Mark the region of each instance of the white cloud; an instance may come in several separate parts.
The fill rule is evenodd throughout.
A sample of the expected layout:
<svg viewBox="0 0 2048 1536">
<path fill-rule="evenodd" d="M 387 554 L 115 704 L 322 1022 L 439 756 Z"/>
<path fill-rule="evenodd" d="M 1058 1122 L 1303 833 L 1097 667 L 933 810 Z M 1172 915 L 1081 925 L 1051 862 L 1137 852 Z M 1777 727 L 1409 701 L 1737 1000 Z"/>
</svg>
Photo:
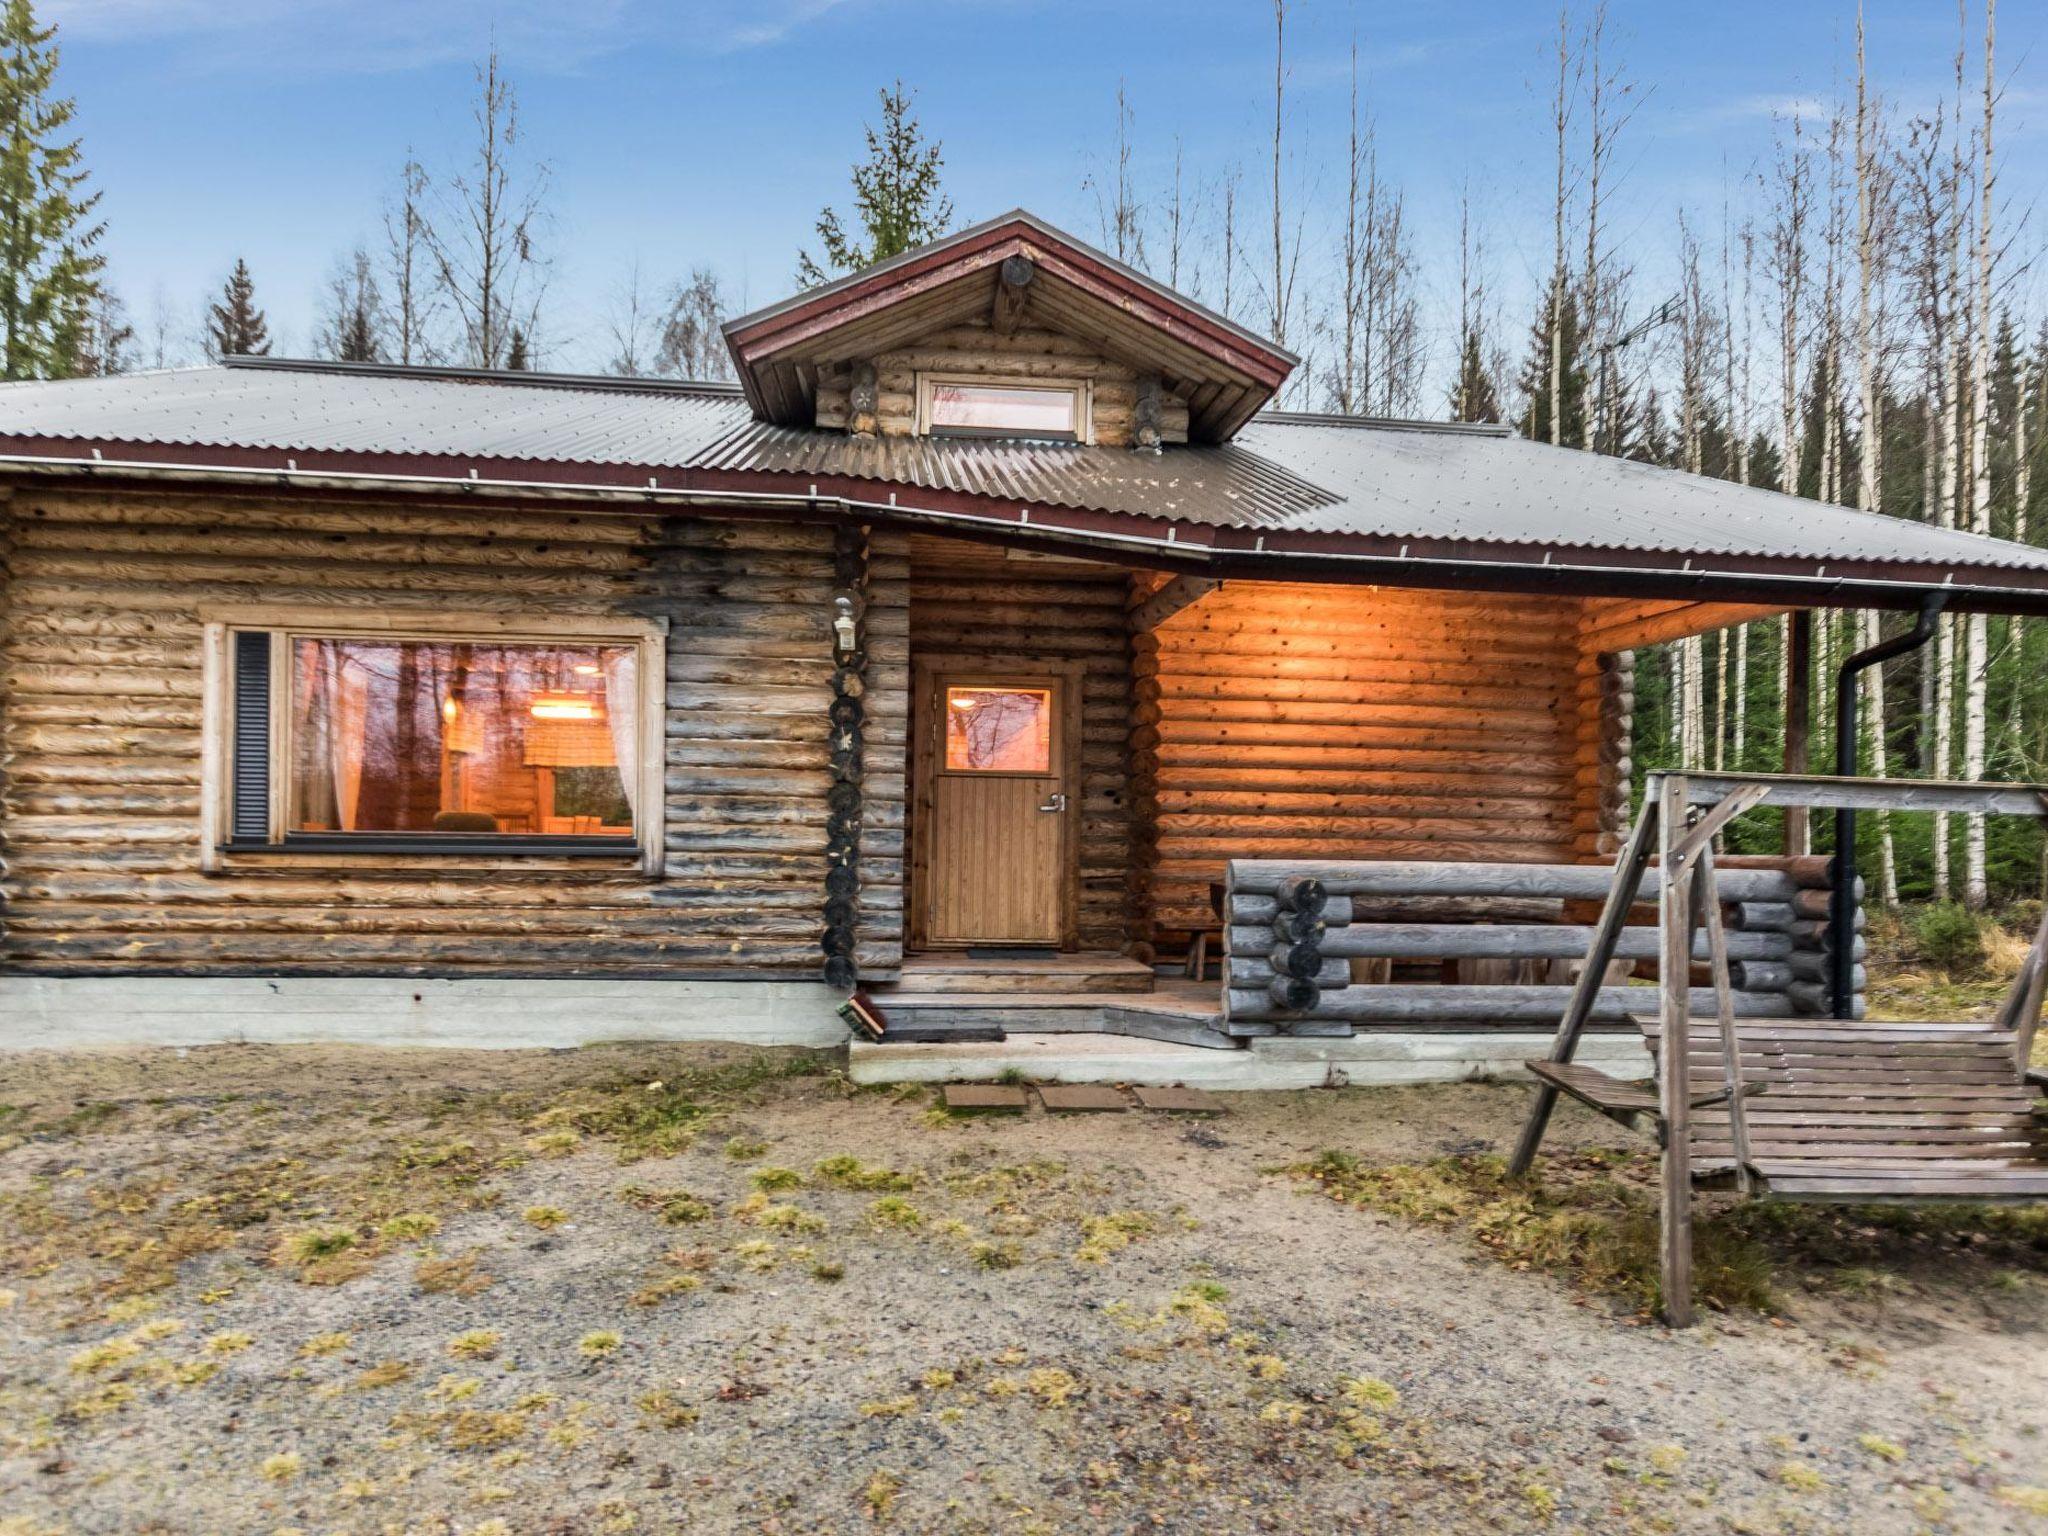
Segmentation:
<svg viewBox="0 0 2048 1536">
<path fill-rule="evenodd" d="M 395 72 L 471 60 L 492 36 L 514 66 L 570 73 L 655 35 L 710 54 L 775 45 L 848 0 L 689 0 L 667 5 L 650 0 L 43 0 L 43 16 L 60 24 L 60 41 L 149 44 L 184 68 L 263 66 L 329 72 Z"/>
<path fill-rule="evenodd" d="M 1764 93 L 1745 96 L 1705 108 L 1698 115 L 1705 120 L 1724 123 L 1761 119 L 1789 120 L 1795 117 L 1807 122 L 1826 118 L 1832 110 L 1830 103 L 1818 96 L 1787 93 Z"/>
</svg>

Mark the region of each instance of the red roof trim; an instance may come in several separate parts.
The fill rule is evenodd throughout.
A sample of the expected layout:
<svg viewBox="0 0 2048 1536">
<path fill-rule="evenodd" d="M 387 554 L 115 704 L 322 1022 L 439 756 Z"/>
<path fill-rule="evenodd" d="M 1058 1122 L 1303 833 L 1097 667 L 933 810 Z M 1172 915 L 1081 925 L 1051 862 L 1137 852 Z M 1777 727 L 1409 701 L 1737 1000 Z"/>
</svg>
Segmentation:
<svg viewBox="0 0 2048 1536">
<path fill-rule="evenodd" d="M 1276 391 L 1292 371 L 1296 360 L 1277 348 L 1251 346 L 1243 336 L 1224 329 L 1195 307 L 1175 304 L 1102 259 L 1024 220 L 1010 220 L 957 243 L 943 243 L 843 288 L 836 287 L 750 323 L 740 322 L 726 332 L 729 343 L 742 364 L 751 364 L 903 299 L 955 279 L 962 273 L 992 266 L 1014 254 L 1030 254 L 1062 277 L 1132 315 L 1242 371 L 1269 390 Z"/>
<path fill-rule="evenodd" d="M 1929 586 L 1948 586 L 1956 610 L 2048 613 L 2048 571 L 1897 562 L 1815 561 L 1782 557 L 1713 558 L 1712 566 L 1674 570 L 1669 552 L 1214 526 L 1126 514 L 1019 503 L 1012 499 L 842 476 L 699 469 L 650 472 L 646 467 L 446 456 L 0 437 L 0 456 L 52 460 L 52 468 L 91 478 L 141 479 L 153 470 L 236 471 L 222 486 L 249 491 L 293 484 L 292 476 L 373 476 L 428 484 L 380 486 L 363 494 L 517 502 L 523 487 L 649 497 L 649 512 L 659 512 L 663 495 L 775 495 L 800 503 L 850 503 L 865 520 L 960 517 L 969 536 L 1002 538 L 1020 533 L 1051 540 L 1128 539 L 1133 565 L 1218 571 L 1271 580 L 1349 580 L 1413 586 L 1598 595 L 1684 596 L 1845 606 L 1910 607 Z M 785 506 L 731 508 L 734 515 L 802 515 Z M 617 511 L 595 503 L 592 513 Z"/>
</svg>

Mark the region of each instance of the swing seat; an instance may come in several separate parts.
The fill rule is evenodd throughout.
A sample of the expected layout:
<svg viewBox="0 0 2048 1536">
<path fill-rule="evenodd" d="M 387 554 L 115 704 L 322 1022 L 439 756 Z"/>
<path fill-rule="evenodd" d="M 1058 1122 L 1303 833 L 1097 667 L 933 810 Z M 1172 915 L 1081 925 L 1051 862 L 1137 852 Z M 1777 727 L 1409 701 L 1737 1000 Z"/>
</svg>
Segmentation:
<svg viewBox="0 0 2048 1536">
<path fill-rule="evenodd" d="M 2009 1029 L 1932 1021 L 1842 1022 L 1816 1020 L 1741 1020 L 1735 1025 L 1743 1083 L 1766 1091 L 1745 1110 L 1752 1192 L 1767 1199 L 1858 1203 L 2037 1201 L 2048 1197 L 2048 1106 L 2036 1074 L 2015 1069 L 2016 1034 Z M 1726 1188 L 1735 1178 L 1735 1151 L 1726 1107 L 1702 1109 L 1692 1120 L 1689 1141 L 1695 1185 Z M 1688 1039 L 1688 1065 L 1704 1080 L 1722 1074 L 1720 1026 L 1714 1019 L 1692 1019 Z M 1660 1021 L 1654 1016 L 1634 1019 L 1654 1055 L 1664 1048 Z"/>
<path fill-rule="evenodd" d="M 1574 1063 L 1559 1063 L 1546 1060 L 1530 1060 L 1523 1064 L 1532 1076 L 1600 1113 L 1632 1128 L 1656 1127 L 1660 1118 L 1658 1090 L 1654 1080 L 1633 1081 L 1617 1079 L 1598 1069 Z M 1703 1091 L 1690 1097 L 1690 1107 L 1697 1109 L 1726 1103 L 1730 1095 L 1725 1087 Z M 1760 1082 L 1743 1084 L 1745 1097 L 1764 1091 L 1765 1085 Z"/>
</svg>

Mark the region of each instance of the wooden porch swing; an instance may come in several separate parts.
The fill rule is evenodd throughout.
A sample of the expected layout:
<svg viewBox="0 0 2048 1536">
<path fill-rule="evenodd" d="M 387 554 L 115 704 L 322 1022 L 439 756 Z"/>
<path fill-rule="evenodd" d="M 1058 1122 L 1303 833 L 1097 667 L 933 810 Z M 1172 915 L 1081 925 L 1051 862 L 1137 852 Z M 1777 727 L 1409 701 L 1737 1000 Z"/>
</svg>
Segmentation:
<svg viewBox="0 0 2048 1536">
<path fill-rule="evenodd" d="M 1509 1169 L 1517 1177 L 1529 1172 L 1560 1092 L 1658 1140 L 1661 1146 L 1660 1263 L 1665 1318 L 1673 1327 L 1692 1324 L 1692 1196 L 1695 1188 L 1733 1188 L 1752 1198 L 1849 1203 L 2048 1201 L 2048 1121 L 2042 1118 L 2048 1073 L 2029 1070 L 2030 1053 L 2048 984 L 2048 915 L 1992 1023 L 1736 1019 L 1711 843 L 1732 818 L 1759 805 L 2004 814 L 2048 819 L 2048 792 L 2028 785 L 1701 773 L 1653 775 L 1548 1059 L 1527 1063 L 1540 1087 Z M 1636 1019 L 1656 1063 L 1655 1083 L 1625 1083 L 1572 1060 L 1653 852 L 1659 912 L 1659 1009 Z M 1717 1018 L 1689 1018 L 1688 977 L 1696 927 L 1704 928 Z"/>
</svg>

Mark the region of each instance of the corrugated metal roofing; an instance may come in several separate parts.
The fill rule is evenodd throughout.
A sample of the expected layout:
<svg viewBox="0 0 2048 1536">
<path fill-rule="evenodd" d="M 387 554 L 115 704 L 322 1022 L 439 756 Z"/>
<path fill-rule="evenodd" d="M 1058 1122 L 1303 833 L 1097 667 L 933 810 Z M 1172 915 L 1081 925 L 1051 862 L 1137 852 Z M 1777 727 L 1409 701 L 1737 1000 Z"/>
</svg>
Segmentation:
<svg viewBox="0 0 2048 1536">
<path fill-rule="evenodd" d="M 889 438 L 860 443 L 842 433 L 788 428 L 753 421 L 695 455 L 694 468 L 849 477 L 883 484 L 997 497 L 1013 502 L 1216 525 L 1272 527 L 1317 510 L 1335 511 L 1339 498 L 1262 455 L 1232 444 L 1209 447 L 1178 447 L 1155 456 L 1106 447 L 961 438 Z"/>
<path fill-rule="evenodd" d="M 1292 516 L 1286 525 L 1295 531 L 1396 538 L 1821 561 L 1852 560 L 2048 569 L 2048 551 L 1602 455 L 1540 443 L 1518 436 L 1280 416 L 1254 419 L 1236 441 L 1333 493 L 1333 503 Z"/>
<path fill-rule="evenodd" d="M 462 457 L 681 468 L 700 449 L 751 418 L 736 388 L 539 377 L 534 383 L 448 370 L 396 370 L 384 367 L 237 365 L 139 373 L 104 379 L 20 382 L 0 387 L 0 435 L 52 437 L 84 441 Z"/>
<path fill-rule="evenodd" d="M 1473 561 L 1536 550 L 1623 552 L 1696 561 L 1799 561 L 1940 568 L 2048 572 L 2048 552 L 1479 430 L 1276 415 L 1255 419 L 1231 445 L 1169 448 L 1157 456 L 1073 445 L 933 439 L 859 443 L 842 434 L 760 424 L 729 387 L 343 365 L 242 364 L 91 380 L 0 386 L 0 455 L 149 462 L 151 445 L 176 446 L 183 465 L 275 454 L 350 455 L 403 475 L 411 462 L 531 465 L 524 478 L 579 484 L 576 465 L 622 470 L 718 472 L 722 486 L 749 475 L 834 478 L 987 499 L 1000 511 L 1033 506 L 1171 521 L 1185 526 L 1372 543 L 1382 558 L 1389 543 L 1464 547 Z"/>
</svg>

